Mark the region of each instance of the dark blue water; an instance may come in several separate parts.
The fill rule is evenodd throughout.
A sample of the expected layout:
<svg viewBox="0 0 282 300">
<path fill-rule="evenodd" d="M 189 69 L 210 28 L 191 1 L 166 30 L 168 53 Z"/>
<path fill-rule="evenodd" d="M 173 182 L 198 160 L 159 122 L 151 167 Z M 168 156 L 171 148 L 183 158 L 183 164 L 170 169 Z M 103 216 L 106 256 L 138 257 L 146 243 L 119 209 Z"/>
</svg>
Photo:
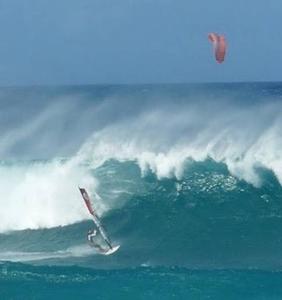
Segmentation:
<svg viewBox="0 0 282 300">
<path fill-rule="evenodd" d="M 278 83 L 139 86 L 105 86 L 13 88 L 2 89 L 0 95 L 1 112 L 0 117 L 0 206 L 0 261 L 0 299 L 75 299 L 84 298 L 105 299 L 281 299 L 282 241 L 281 235 L 282 221 L 282 172 L 281 137 L 282 85 Z M 86 187 L 101 218 L 115 244 L 121 244 L 119 251 L 111 256 L 100 256 L 86 242 L 86 230 L 93 227 L 77 189 L 78 185 Z"/>
</svg>

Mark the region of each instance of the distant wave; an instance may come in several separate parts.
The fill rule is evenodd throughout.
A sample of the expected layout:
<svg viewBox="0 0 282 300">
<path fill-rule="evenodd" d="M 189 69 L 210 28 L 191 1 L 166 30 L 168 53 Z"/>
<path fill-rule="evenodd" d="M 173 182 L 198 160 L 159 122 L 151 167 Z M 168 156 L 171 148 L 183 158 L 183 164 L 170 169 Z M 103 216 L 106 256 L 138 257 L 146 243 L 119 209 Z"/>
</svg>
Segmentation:
<svg viewBox="0 0 282 300">
<path fill-rule="evenodd" d="M 273 171 L 282 184 L 282 156 L 281 152 L 282 144 L 281 132 L 282 124 L 282 102 L 270 97 L 259 97 L 255 100 L 249 101 L 242 92 L 240 99 L 234 99 L 234 95 L 222 91 L 222 95 L 212 96 L 207 92 L 200 95 L 190 95 L 185 101 L 182 96 L 171 98 L 156 99 L 151 106 L 136 111 L 120 120 L 116 120 L 93 133 L 80 148 L 76 158 L 82 161 L 86 160 L 92 162 L 94 167 L 100 165 L 110 159 L 116 159 L 122 161 L 130 160 L 138 163 L 144 175 L 149 170 L 157 174 L 158 178 L 162 178 L 175 176 L 180 179 L 183 174 L 184 166 L 187 160 L 202 161 L 210 158 L 218 162 L 224 162 L 232 174 L 257 186 L 261 185 L 261 179 L 256 169 L 261 168 L 266 168 Z"/>
</svg>

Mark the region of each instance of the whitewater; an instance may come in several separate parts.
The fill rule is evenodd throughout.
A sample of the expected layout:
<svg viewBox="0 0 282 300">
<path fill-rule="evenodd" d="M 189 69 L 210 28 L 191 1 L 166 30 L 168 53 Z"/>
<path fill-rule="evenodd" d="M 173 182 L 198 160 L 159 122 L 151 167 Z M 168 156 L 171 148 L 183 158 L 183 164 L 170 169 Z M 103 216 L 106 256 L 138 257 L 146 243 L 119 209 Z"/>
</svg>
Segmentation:
<svg viewBox="0 0 282 300">
<path fill-rule="evenodd" d="M 160 289 L 164 289 L 163 299 L 174 293 L 177 299 L 219 297 L 230 281 L 236 284 L 229 289 L 229 299 L 236 299 L 237 292 L 248 293 L 249 299 L 255 299 L 258 278 L 263 278 L 269 290 L 261 290 L 262 297 L 273 299 L 282 292 L 278 284 L 282 262 L 282 242 L 280 229 L 282 225 L 282 156 L 281 152 L 282 140 L 282 83 L 230 83 L 228 84 L 118 85 L 51 87 L 1 88 L 0 93 L 0 237 L 0 285 L 7 291 L 13 292 L 14 284 L 19 282 L 33 286 L 34 294 L 27 290 L 25 296 L 39 298 L 41 286 L 47 289 L 54 284 L 59 288 L 54 297 L 75 297 L 74 290 L 88 297 L 94 290 L 88 286 L 104 287 L 95 291 L 97 297 L 106 296 L 105 289 L 111 289 L 123 298 L 141 293 L 140 299 L 153 298 Z M 96 209 L 112 238 L 122 247 L 115 255 L 106 258 L 92 251 L 86 241 L 87 230 L 93 226 L 78 190 L 78 186 L 85 187 L 94 199 Z M 145 288 L 153 279 L 152 294 L 142 294 L 138 281 Z M 114 283 L 115 276 L 119 278 L 119 283 Z"/>
</svg>

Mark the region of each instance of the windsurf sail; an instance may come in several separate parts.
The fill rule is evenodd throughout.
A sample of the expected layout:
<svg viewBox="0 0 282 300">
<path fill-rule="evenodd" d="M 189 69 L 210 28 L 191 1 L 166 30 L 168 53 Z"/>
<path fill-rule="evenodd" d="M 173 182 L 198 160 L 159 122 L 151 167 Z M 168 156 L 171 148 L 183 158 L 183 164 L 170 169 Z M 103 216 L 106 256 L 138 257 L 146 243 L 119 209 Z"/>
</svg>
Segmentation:
<svg viewBox="0 0 282 300">
<path fill-rule="evenodd" d="M 92 218 L 100 233 L 105 242 L 109 247 L 111 249 L 113 249 L 112 243 L 105 230 L 101 223 L 101 222 L 96 213 L 93 207 L 89 196 L 87 192 L 84 188 L 81 188 L 79 187 L 80 192 L 84 200 L 86 206 L 89 212 L 92 216 Z"/>
</svg>

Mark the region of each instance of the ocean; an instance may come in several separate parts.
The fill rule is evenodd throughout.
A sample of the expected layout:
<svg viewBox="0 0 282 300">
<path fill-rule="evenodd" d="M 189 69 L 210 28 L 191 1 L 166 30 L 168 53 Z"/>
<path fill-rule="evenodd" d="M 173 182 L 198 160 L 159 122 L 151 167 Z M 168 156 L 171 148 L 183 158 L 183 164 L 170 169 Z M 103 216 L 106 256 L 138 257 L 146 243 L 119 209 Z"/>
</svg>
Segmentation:
<svg viewBox="0 0 282 300">
<path fill-rule="evenodd" d="M 282 299 L 282 293 L 282 113 L 282 83 L 263 83 L 125 85 L 61 86 L 0 88 L 0 299 L 229 299 Z M 77 187 L 85 187 L 92 197 L 94 206 L 114 244 L 122 245 L 115 254 L 108 256 L 99 255 L 87 243 L 87 231 L 94 227 Z"/>
</svg>

